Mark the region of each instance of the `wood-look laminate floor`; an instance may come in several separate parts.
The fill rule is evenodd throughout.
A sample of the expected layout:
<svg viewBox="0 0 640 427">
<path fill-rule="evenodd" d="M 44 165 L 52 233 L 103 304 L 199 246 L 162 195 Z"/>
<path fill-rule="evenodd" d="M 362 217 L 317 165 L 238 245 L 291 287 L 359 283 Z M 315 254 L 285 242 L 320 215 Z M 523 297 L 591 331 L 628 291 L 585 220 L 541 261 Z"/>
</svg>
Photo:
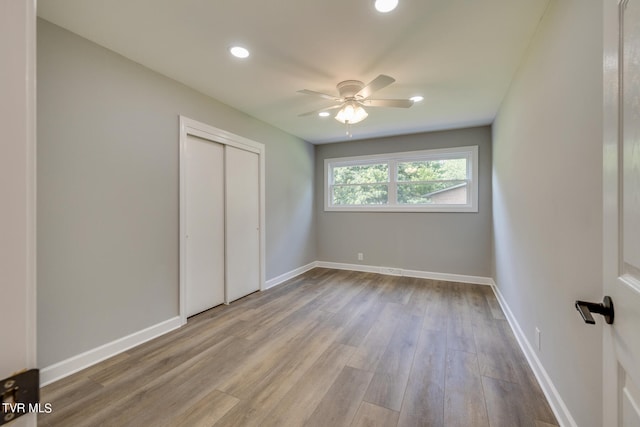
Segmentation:
<svg viewBox="0 0 640 427">
<path fill-rule="evenodd" d="M 41 389 L 41 401 L 52 403 L 53 413 L 39 415 L 40 426 L 454 426 L 525 426 L 540 427 L 558 424 L 507 323 L 490 287 L 317 268 L 273 289 L 251 295 L 228 306 L 220 306 L 189 319 L 186 326 Z"/>
</svg>

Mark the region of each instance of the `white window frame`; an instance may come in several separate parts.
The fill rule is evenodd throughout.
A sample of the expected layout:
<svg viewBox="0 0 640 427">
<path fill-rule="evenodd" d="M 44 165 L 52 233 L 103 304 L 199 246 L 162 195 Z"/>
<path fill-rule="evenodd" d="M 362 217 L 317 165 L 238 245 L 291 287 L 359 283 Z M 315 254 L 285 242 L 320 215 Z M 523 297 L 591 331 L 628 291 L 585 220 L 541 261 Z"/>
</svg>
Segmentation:
<svg viewBox="0 0 640 427">
<path fill-rule="evenodd" d="M 324 161 L 324 210 L 340 212 L 478 212 L 478 146 L 466 146 L 460 147 L 404 152 L 326 159 Z M 400 204 L 396 203 L 397 187 L 397 163 L 409 161 L 427 161 L 452 159 L 463 158 L 467 159 L 468 204 L 432 204 L 414 205 Z M 332 172 L 334 167 L 339 167 L 368 164 L 387 163 L 389 167 L 389 180 L 388 184 L 389 204 L 381 205 L 333 205 L 331 188 L 332 184 Z"/>
</svg>

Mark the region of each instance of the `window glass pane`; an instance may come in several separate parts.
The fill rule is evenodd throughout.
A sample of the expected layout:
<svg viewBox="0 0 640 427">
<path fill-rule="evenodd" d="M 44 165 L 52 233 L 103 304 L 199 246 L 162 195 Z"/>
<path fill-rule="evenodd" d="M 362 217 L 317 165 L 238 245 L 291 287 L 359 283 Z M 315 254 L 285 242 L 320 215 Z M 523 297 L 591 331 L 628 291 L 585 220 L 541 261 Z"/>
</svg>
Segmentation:
<svg viewBox="0 0 640 427">
<path fill-rule="evenodd" d="M 398 192 L 398 204 L 467 204 L 467 181 L 445 181 L 443 182 L 438 182 L 411 184 L 398 184 L 397 190 Z"/>
<path fill-rule="evenodd" d="M 381 163 L 379 164 L 356 165 L 335 167 L 333 169 L 333 184 L 359 184 L 372 183 L 389 182 L 389 167 L 387 163 Z"/>
<path fill-rule="evenodd" d="M 440 149 L 334 158 L 325 160 L 325 188 L 328 193 L 324 198 L 324 207 L 326 211 L 413 212 L 478 212 L 478 171 L 477 146 L 469 146 Z"/>
<path fill-rule="evenodd" d="M 463 180 L 467 179 L 467 161 L 464 157 L 457 159 L 451 159 L 437 160 L 421 161 L 399 162 L 397 166 L 397 177 L 398 181 L 404 181 L 408 182 L 413 181 L 453 180 Z"/>
<path fill-rule="evenodd" d="M 359 185 L 337 186 L 333 187 L 332 194 L 332 201 L 333 205 L 379 205 L 388 203 L 388 188 L 387 184 L 371 184 L 369 185 Z"/>
</svg>

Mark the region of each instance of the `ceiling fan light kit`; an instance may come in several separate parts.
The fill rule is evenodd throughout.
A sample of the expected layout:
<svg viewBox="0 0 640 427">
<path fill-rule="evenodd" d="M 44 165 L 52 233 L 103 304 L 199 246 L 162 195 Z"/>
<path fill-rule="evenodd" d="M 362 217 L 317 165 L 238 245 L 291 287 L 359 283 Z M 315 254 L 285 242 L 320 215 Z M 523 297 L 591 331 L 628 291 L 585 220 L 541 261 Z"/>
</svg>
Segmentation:
<svg viewBox="0 0 640 427">
<path fill-rule="evenodd" d="M 335 117 L 336 120 L 344 124 L 347 123 L 351 124 L 355 124 L 360 122 L 366 118 L 368 114 L 364 108 L 360 106 L 358 102 L 354 101 L 350 101 L 339 110 Z"/>
</svg>

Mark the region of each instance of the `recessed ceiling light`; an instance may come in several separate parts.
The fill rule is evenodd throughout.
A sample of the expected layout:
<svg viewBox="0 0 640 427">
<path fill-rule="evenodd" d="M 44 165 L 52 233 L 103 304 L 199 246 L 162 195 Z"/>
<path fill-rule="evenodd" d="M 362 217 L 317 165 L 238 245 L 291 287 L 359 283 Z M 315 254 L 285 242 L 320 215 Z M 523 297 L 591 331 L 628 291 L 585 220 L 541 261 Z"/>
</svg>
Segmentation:
<svg viewBox="0 0 640 427">
<path fill-rule="evenodd" d="M 422 96 L 418 95 L 410 98 L 414 103 L 420 102 L 425 98 Z"/>
<path fill-rule="evenodd" d="M 375 7 L 379 12 L 384 13 L 390 12 L 396 8 L 398 4 L 398 0 L 375 0 Z"/>
<path fill-rule="evenodd" d="M 229 50 L 232 55 L 238 58 L 246 58 L 250 55 L 249 51 L 245 48 L 240 46 L 234 46 L 229 49 Z"/>
<path fill-rule="evenodd" d="M 321 117 L 326 117 L 330 116 L 330 113 L 326 111 L 324 111 L 317 114 Z"/>
</svg>

